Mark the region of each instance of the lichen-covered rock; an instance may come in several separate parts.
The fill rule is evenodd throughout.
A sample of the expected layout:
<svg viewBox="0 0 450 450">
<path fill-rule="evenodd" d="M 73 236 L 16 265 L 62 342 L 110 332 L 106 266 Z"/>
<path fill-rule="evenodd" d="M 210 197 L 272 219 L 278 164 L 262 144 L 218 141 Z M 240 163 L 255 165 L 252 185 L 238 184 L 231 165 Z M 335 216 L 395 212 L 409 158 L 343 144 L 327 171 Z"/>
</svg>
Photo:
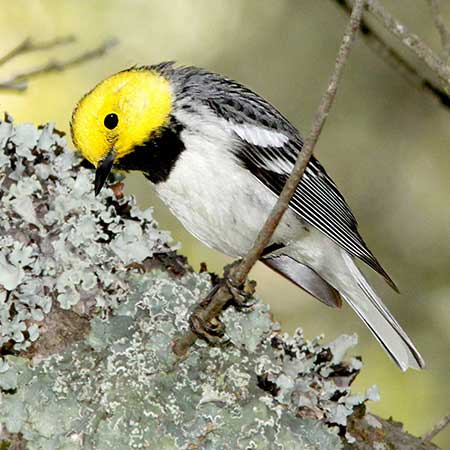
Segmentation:
<svg viewBox="0 0 450 450">
<path fill-rule="evenodd" d="M 80 166 L 81 160 L 67 147 L 64 139 L 50 124 L 38 129 L 32 124 L 14 125 L 10 119 L 0 123 L 0 348 L 5 346 L 16 351 L 25 349 L 38 339 L 45 317 L 56 307 L 73 310 L 82 315 L 88 315 L 95 310 L 106 312 L 116 307 L 128 295 L 127 266 L 130 262 L 138 263 L 158 252 L 168 252 L 170 235 L 157 229 L 150 210 L 140 211 L 130 198 L 117 199 L 111 189 L 105 189 L 97 199 L 92 193 L 93 171 Z"/>
</svg>

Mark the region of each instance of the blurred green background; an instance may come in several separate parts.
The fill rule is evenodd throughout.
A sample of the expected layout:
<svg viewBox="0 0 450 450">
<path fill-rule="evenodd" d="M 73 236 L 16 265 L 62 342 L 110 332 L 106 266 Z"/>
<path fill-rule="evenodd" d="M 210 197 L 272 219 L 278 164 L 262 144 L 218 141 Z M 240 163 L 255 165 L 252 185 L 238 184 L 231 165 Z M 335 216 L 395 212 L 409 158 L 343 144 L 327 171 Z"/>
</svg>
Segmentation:
<svg viewBox="0 0 450 450">
<path fill-rule="evenodd" d="M 426 371 L 401 373 L 389 360 L 367 330 L 346 306 L 340 312 L 327 308 L 260 264 L 253 270 L 252 278 L 258 280 L 258 294 L 270 304 L 275 317 L 289 333 L 301 325 L 309 338 L 323 332 L 329 340 L 342 333 L 358 333 L 361 341 L 355 353 L 362 355 L 366 367 L 355 383 L 355 391 L 377 384 L 381 392 L 381 402 L 369 404 L 372 411 L 404 422 L 407 429 L 417 435 L 425 433 L 448 411 L 450 403 L 450 319 L 450 140 L 449 113 L 427 95 L 417 91 L 359 40 L 354 47 L 335 105 L 315 152 L 345 195 L 360 223 L 360 229 L 366 240 L 400 287 L 401 295 L 394 294 L 375 274 L 366 271 L 386 303 L 417 344 L 427 362 Z M 1 78 L 43 63 L 50 57 L 67 57 L 97 45 L 106 38 L 116 36 L 121 44 L 104 57 L 67 71 L 42 77 L 30 83 L 28 91 L 20 95 L 0 92 L 0 109 L 8 111 L 18 122 L 27 121 L 38 123 L 54 121 L 59 129 L 68 131 L 71 112 L 78 99 L 98 82 L 109 75 L 134 64 L 149 64 L 165 60 L 197 65 L 225 74 L 246 84 L 269 100 L 306 134 L 333 66 L 347 17 L 331 1 L 303 0 L 167 0 L 99 1 L 81 2 L 77 0 L 1 0 L 0 26 L 2 31 L 0 54 L 4 54 L 27 36 L 40 40 L 73 33 L 80 39 L 77 43 L 49 52 L 38 52 L 18 58 L 0 70 Z M 153 206 L 160 225 L 170 230 L 195 268 L 205 260 L 209 269 L 220 273 L 228 258 L 204 246 L 189 235 L 154 196 L 144 177 L 131 174 L 126 181 L 127 191 L 136 195 L 142 207 Z M 426 1 L 399 2 L 385 0 L 384 5 L 439 52 L 440 44 Z M 444 448 L 450 448 L 450 430 L 446 430 L 434 441 Z M 443 1 L 445 21 L 450 25 L 450 5 Z M 407 55 L 415 65 L 414 57 Z"/>
</svg>

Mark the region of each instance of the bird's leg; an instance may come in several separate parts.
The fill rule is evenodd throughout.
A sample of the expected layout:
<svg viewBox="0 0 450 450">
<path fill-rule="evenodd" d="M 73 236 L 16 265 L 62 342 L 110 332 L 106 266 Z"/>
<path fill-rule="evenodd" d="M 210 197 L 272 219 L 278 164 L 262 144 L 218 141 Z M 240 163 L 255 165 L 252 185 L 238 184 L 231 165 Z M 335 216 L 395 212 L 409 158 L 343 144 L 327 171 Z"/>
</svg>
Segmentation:
<svg viewBox="0 0 450 450">
<path fill-rule="evenodd" d="M 221 320 L 217 317 L 214 318 L 209 321 L 206 321 L 203 316 L 203 312 L 205 308 L 210 302 L 212 298 L 221 286 L 221 283 L 217 283 L 211 290 L 206 298 L 196 306 L 189 319 L 191 330 L 200 338 L 213 345 L 217 345 L 223 343 L 223 337 L 225 333 L 225 326 Z"/>
<path fill-rule="evenodd" d="M 232 271 L 240 261 L 237 261 L 225 267 L 224 272 L 224 278 L 216 278 L 214 286 L 208 294 L 206 298 L 199 303 L 195 308 L 189 319 L 191 330 L 200 338 L 213 345 L 223 344 L 229 341 L 223 339 L 225 332 L 225 326 L 217 315 L 208 321 L 205 317 L 205 312 L 218 290 L 224 288 L 229 292 L 230 299 L 221 306 L 221 311 L 232 305 L 239 310 L 247 310 L 254 305 L 253 296 L 256 284 L 254 281 L 249 281 L 245 284 L 238 286 L 232 281 L 231 275 Z"/>
<path fill-rule="evenodd" d="M 227 278 L 223 281 L 225 281 L 226 285 L 232 296 L 232 298 L 230 302 L 237 310 L 242 311 L 247 310 L 255 305 L 253 295 L 255 291 L 256 282 L 250 279 L 247 284 L 244 283 L 238 286 L 229 278 Z"/>
<path fill-rule="evenodd" d="M 237 309 L 241 311 L 246 310 L 254 306 L 255 302 L 253 296 L 255 292 L 256 282 L 252 280 L 247 280 L 247 282 L 240 285 L 236 285 L 232 280 L 231 274 L 233 269 L 241 263 L 241 260 L 238 260 L 224 267 L 224 281 L 229 291 L 232 296 L 231 304 Z"/>
</svg>

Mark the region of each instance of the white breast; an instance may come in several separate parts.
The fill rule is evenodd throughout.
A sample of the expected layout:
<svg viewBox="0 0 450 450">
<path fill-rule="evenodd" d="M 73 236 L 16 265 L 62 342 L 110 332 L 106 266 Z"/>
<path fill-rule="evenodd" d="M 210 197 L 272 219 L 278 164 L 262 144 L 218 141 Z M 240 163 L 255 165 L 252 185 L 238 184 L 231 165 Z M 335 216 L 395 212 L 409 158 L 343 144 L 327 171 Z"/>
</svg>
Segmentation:
<svg viewBox="0 0 450 450">
<path fill-rule="evenodd" d="M 238 257 L 245 255 L 252 244 L 276 200 L 275 195 L 245 169 L 238 165 L 234 156 L 229 150 L 234 144 L 232 131 L 205 117 L 192 123 L 192 118 L 179 113 L 178 119 L 186 126 L 181 135 L 186 148 L 179 158 L 167 181 L 156 185 L 155 190 L 161 198 L 186 229 L 204 243 L 230 256 Z M 277 231 L 274 241 L 285 242 L 287 237 L 301 224 L 292 212 L 288 214 L 289 227 L 285 220 Z"/>
</svg>

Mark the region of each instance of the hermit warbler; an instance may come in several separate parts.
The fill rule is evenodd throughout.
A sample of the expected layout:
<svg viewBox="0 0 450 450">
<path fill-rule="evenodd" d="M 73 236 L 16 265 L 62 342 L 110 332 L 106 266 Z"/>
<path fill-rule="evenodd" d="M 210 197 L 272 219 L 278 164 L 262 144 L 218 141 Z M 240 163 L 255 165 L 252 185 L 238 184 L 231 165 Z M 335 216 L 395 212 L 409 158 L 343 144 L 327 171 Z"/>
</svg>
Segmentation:
<svg viewBox="0 0 450 450">
<path fill-rule="evenodd" d="M 282 114 L 263 98 L 237 82 L 195 67 L 177 67 L 171 61 L 160 64 L 122 71 L 103 81 L 81 99 L 73 113 L 71 124 L 72 137 L 76 147 L 96 168 L 95 193 L 98 194 L 112 168 L 141 171 L 170 210 L 194 236 L 207 245 L 233 257 L 243 257 L 250 248 L 282 189 L 303 143 L 300 133 Z M 424 367 L 424 361 L 407 335 L 381 301 L 354 263 L 354 257 L 359 258 L 383 276 L 395 290 L 395 285 L 367 246 L 357 230 L 357 222 L 343 197 L 318 160 L 312 157 L 287 211 L 262 258 L 263 262 L 327 305 L 340 307 L 342 298 L 348 302 L 401 369 Z"/>
</svg>

